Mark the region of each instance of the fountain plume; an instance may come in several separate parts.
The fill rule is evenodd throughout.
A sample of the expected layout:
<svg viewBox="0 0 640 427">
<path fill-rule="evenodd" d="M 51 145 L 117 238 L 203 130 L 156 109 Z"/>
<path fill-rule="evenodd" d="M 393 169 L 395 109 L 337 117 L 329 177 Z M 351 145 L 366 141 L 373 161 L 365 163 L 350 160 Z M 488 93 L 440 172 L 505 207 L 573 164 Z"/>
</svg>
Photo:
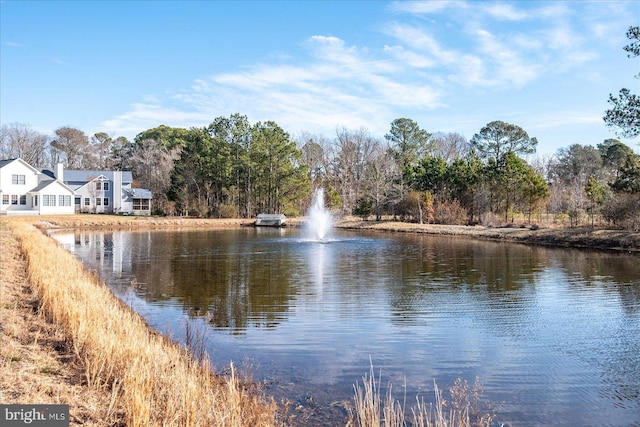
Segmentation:
<svg viewBox="0 0 640 427">
<path fill-rule="evenodd" d="M 322 240 L 326 238 L 332 227 L 333 223 L 333 218 L 330 212 L 325 208 L 324 199 L 324 188 L 319 188 L 315 190 L 312 204 L 308 212 L 308 219 L 306 223 L 306 228 L 311 238 Z"/>
</svg>

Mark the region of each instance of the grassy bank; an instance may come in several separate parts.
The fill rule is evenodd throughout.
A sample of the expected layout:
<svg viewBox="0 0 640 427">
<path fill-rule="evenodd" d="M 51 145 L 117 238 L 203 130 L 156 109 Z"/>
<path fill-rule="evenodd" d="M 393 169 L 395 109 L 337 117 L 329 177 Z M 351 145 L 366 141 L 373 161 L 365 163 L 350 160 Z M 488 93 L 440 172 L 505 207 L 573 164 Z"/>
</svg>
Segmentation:
<svg viewBox="0 0 640 427">
<path fill-rule="evenodd" d="M 276 406 L 247 389 L 231 368 L 231 376 L 224 378 L 214 375 L 207 362 L 198 362 L 185 350 L 149 329 L 141 318 L 118 300 L 96 277 L 83 269 L 81 263 L 34 227 L 32 221 L 41 222 L 45 218 L 29 219 L 12 219 L 2 220 L 3 231 L 7 228 L 18 243 L 28 271 L 27 286 L 31 288 L 39 315 L 53 325 L 60 342 L 68 348 L 69 357 L 77 364 L 82 375 L 79 383 L 88 389 L 108 396 L 109 402 L 101 415 L 101 423 L 132 426 L 164 425 L 187 426 L 276 426 Z M 9 367 L 23 356 L 5 356 L 3 363 Z M 65 398 L 53 391 L 45 403 Z M 3 304 L 9 304 L 6 299 L 6 286 L 3 279 Z M 22 403 L 33 403 L 27 393 Z M 6 254 L 3 243 L 3 266 Z M 79 408 L 71 408 L 72 416 Z"/>
<path fill-rule="evenodd" d="M 640 232 L 625 230 L 612 230 L 585 228 L 545 228 L 533 229 L 521 227 L 503 227 L 465 226 L 408 223 L 393 221 L 365 221 L 355 218 L 350 218 L 337 221 L 336 226 L 345 229 L 416 233 L 445 236 L 453 236 L 500 241 L 563 247 L 585 248 L 634 252 L 640 252 Z"/>
<path fill-rule="evenodd" d="M 39 309 L 38 297 L 29 285 L 27 262 L 16 239 L 11 235 L 5 223 L 0 219 L 0 373 L 0 402 L 6 404 L 32 403 L 69 404 L 71 408 L 71 425 L 97 426 L 116 425 L 123 419 L 122 407 L 111 400 L 111 392 L 87 387 L 81 361 L 73 351 L 64 330 L 58 325 L 48 321 Z"/>
<path fill-rule="evenodd" d="M 15 220 L 31 223 L 41 228 L 65 228 L 128 229 L 164 229 L 173 228 L 177 229 L 190 228 L 231 228 L 253 224 L 254 220 L 240 219 L 206 219 L 175 217 L 147 217 L 107 215 L 76 214 L 78 215 L 57 215 L 15 218 Z"/>
</svg>

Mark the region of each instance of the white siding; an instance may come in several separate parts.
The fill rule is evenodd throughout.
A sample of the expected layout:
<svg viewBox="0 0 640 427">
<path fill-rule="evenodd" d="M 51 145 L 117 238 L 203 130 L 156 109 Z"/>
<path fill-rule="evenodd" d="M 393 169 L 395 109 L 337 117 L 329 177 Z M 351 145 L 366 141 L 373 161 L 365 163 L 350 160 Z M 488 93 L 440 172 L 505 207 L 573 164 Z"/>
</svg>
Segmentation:
<svg viewBox="0 0 640 427">
<path fill-rule="evenodd" d="M 74 203 L 74 194 L 57 180 L 41 190 L 39 193 L 38 207 L 41 214 L 73 214 L 75 210 Z M 49 203 L 45 203 L 47 199 L 49 199 Z M 52 198 L 54 203 L 51 203 Z"/>
<path fill-rule="evenodd" d="M 0 168 L 0 188 L 2 191 L 0 198 L 0 210 L 4 213 L 11 210 L 32 210 L 32 202 L 31 197 L 24 197 L 25 205 L 20 205 L 21 196 L 26 196 L 29 191 L 38 185 L 38 172 L 20 160 L 15 160 L 4 167 Z M 16 196 L 17 204 L 12 204 L 13 196 Z M 5 203 L 8 196 L 8 204 Z"/>
</svg>

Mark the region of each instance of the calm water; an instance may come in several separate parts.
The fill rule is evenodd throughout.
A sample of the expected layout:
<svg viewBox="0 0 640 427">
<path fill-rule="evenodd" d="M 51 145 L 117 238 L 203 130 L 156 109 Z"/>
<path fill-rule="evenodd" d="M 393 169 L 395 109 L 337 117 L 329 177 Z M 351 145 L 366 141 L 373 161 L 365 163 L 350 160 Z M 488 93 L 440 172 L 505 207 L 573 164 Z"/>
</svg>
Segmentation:
<svg viewBox="0 0 640 427">
<path fill-rule="evenodd" d="M 155 328 L 183 340 L 187 322 L 204 338 L 214 364 L 223 369 L 231 362 L 250 372 L 255 380 L 263 382 L 269 394 L 295 402 L 293 413 L 304 414 L 306 425 L 344 425 L 346 415 L 341 402 L 352 401 L 354 384 L 369 372 L 371 360 L 378 375 L 381 371 L 383 388 L 388 383 L 411 404 L 417 394 L 432 402 L 434 379 L 445 391 L 459 376 L 473 384 L 476 375 L 484 385 L 483 399 L 499 405 L 498 421 L 518 425 L 640 425 L 640 257 L 631 255 L 554 249 L 439 237 L 386 234 L 350 234 L 336 231 L 323 243 L 306 240 L 299 229 L 243 229 L 239 230 L 160 232 L 78 232 L 56 236 L 90 268 L 99 272 L 119 297 L 140 313 Z"/>
</svg>

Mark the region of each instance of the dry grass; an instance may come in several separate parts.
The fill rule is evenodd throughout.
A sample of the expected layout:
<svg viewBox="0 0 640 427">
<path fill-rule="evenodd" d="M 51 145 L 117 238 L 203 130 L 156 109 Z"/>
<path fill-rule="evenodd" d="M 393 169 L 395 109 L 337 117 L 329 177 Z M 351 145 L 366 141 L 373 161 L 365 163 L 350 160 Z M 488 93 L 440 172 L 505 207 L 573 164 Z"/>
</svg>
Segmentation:
<svg viewBox="0 0 640 427">
<path fill-rule="evenodd" d="M 204 219 L 180 217 L 154 217 L 86 214 L 76 214 L 74 215 L 46 215 L 34 217 L 17 217 L 14 219 L 33 223 L 39 227 L 46 228 L 78 228 L 143 229 L 186 228 L 231 228 L 253 224 L 254 220 L 242 219 Z"/>
<path fill-rule="evenodd" d="M 29 220 L 11 219 L 3 220 L 3 229 L 7 227 L 20 244 L 20 248 L 26 259 L 29 285 L 37 299 L 39 312 L 56 327 L 57 333 L 68 347 L 73 358 L 81 367 L 84 377 L 81 381 L 91 390 L 111 396 L 106 412 L 99 416 L 103 424 L 111 424 L 119 419 L 127 426 L 169 425 L 182 426 L 270 426 L 276 424 L 276 406 L 250 391 L 237 377 L 232 366 L 230 377 L 223 379 L 214 375 L 207 361 L 199 362 L 177 345 L 150 330 L 141 318 L 116 299 L 106 286 L 83 268 L 80 262 L 31 225 Z M 17 355 L 5 357 L 3 363 L 15 363 L 22 353 L 11 351 Z M 65 398 L 53 392 L 47 402 Z M 18 399 L 31 404 L 31 396 L 23 395 Z M 56 365 L 46 373 L 57 372 Z M 15 324 L 3 320 L 4 325 Z"/>
<path fill-rule="evenodd" d="M 434 381 L 435 404 L 425 402 L 423 398 L 416 397 L 416 402 L 410 409 L 410 414 L 406 408 L 406 398 L 402 401 L 396 400 L 392 395 L 392 386 L 388 385 L 383 401 L 381 382 L 381 372 L 376 379 L 372 363 L 370 373 L 362 378 L 362 387 L 359 383 L 355 383 L 354 408 L 351 408 L 348 427 L 405 427 L 409 424 L 415 427 L 490 427 L 495 418 L 495 413 L 487 411 L 483 412 L 481 399 L 482 389 L 478 378 L 471 389 L 466 381 L 459 378 L 449 390 L 451 398 L 447 401 L 443 397 L 442 392 Z"/>
<path fill-rule="evenodd" d="M 66 335 L 60 327 L 47 321 L 39 310 L 38 300 L 28 284 L 27 265 L 17 241 L 11 236 L 5 222 L 0 222 L 0 370 L 0 402 L 7 404 L 23 403 L 46 404 L 70 404 L 71 425 L 99 426 L 120 424 L 123 416 L 122 408 L 111 399 L 109 391 L 92 389 L 85 384 L 82 365 L 76 354 L 69 347 Z"/>
<path fill-rule="evenodd" d="M 357 218 L 346 218 L 337 222 L 336 226 L 347 229 L 368 230 L 390 232 L 401 232 L 447 236 L 453 236 L 500 241 L 543 245 L 550 246 L 618 250 L 632 252 L 640 252 L 640 231 L 595 229 L 591 228 L 532 228 L 521 226 L 505 227 L 466 226 L 408 223 L 389 220 L 377 221 L 363 221 Z"/>
</svg>

